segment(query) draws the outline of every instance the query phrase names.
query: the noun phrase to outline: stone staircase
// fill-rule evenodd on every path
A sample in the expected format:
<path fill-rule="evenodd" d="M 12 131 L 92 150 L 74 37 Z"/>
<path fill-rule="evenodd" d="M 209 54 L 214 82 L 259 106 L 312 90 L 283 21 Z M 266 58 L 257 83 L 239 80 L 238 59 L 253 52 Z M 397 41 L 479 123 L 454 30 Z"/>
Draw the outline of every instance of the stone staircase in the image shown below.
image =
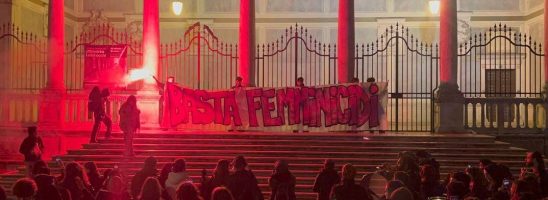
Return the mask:
<path fill-rule="evenodd" d="M 441 164 L 442 178 L 451 171 L 464 170 L 468 164 L 477 165 L 479 159 L 488 158 L 508 166 L 517 174 L 524 160 L 525 150 L 511 147 L 508 143 L 496 142 L 493 137 L 480 135 L 466 134 L 453 134 L 447 135 L 423 133 L 351 134 L 334 132 L 326 133 L 271 133 L 237 132 L 232 133 L 220 132 L 168 132 L 148 130 L 137 135 L 134 140 L 136 157 L 126 158 L 122 157 L 123 147 L 123 141 L 121 133 L 114 134 L 113 140 L 100 140 L 98 144 L 84 144 L 82 149 L 70 150 L 67 155 L 60 156 L 64 162 L 75 161 L 82 163 L 88 161 L 95 161 L 101 171 L 118 165 L 129 178 L 140 169 L 145 158 L 149 156 L 155 156 L 159 161 L 158 165 L 159 169 L 166 163 L 178 158 L 184 158 L 187 162 L 187 168 L 195 181 L 200 180 L 200 173 L 202 169 L 207 169 L 209 175 L 219 159 L 231 159 L 238 155 L 244 155 L 258 180 L 265 197 L 270 196 L 267 181 L 271 173 L 276 160 L 283 159 L 289 161 L 291 171 L 297 178 L 297 195 L 299 199 L 315 199 L 316 194 L 312 192 L 312 186 L 314 179 L 321 167 L 325 158 L 336 160 L 338 170 L 344 163 L 353 163 L 358 169 L 360 176 L 368 172 L 374 171 L 375 167 L 384 163 L 395 164 L 398 152 L 404 151 L 425 150 L 431 153 Z M 7 174 L 0 176 L 0 184 L 10 192 L 13 183 L 19 178 L 23 177 L 24 168 L 20 167 L 17 173 Z M 50 161 L 50 165 L 56 174 L 60 171 L 55 161 Z"/>

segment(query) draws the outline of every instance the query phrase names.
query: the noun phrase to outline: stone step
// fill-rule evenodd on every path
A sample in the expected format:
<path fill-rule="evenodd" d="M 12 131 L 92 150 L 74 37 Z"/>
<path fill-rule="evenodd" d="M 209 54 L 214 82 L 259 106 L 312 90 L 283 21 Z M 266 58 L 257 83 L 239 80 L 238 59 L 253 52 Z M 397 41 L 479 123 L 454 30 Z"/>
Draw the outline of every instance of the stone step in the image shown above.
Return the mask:
<path fill-rule="evenodd" d="M 198 150 L 194 149 L 186 150 L 142 150 L 136 149 L 134 154 L 142 156 L 177 156 L 182 157 L 192 155 L 206 155 L 229 156 L 245 155 L 248 156 L 271 155 L 276 156 L 301 157 L 335 158 L 338 157 L 367 157 L 372 158 L 393 157 L 397 157 L 398 152 L 351 152 L 329 151 L 310 151 L 302 150 L 298 151 L 278 150 L 220 150 Z M 509 153 L 502 150 L 498 151 L 494 150 L 486 153 L 484 152 L 471 152 L 463 153 L 457 150 L 453 151 L 440 153 L 434 152 L 431 155 L 438 158 L 442 157 L 451 158 L 480 158 L 503 159 L 515 159 L 519 158 L 523 159 L 524 154 L 520 152 L 513 153 Z M 70 150 L 67 152 L 71 155 L 123 155 L 123 149 L 113 149 L 109 150 L 99 149 L 82 149 L 78 150 Z"/>
<path fill-rule="evenodd" d="M 263 151 L 274 150 L 278 150 L 282 149 L 288 151 L 316 151 L 327 152 L 331 151 L 344 152 L 366 152 L 370 151 L 375 152 L 382 152 L 387 153 L 389 152 L 396 153 L 404 151 L 423 150 L 430 152 L 436 152 L 440 153 L 451 152 L 471 153 L 476 152 L 494 152 L 508 154 L 518 154 L 522 155 L 527 151 L 507 148 L 480 148 L 476 147 L 464 148 L 433 147 L 429 146 L 415 147 L 408 147 L 404 146 L 400 147 L 388 146 L 328 146 L 319 144 L 317 145 L 308 145 L 264 144 L 212 144 L 207 144 L 195 143 L 193 144 L 134 144 L 134 149 L 138 151 L 141 150 L 154 150 L 158 151 L 165 150 L 175 151 L 184 150 L 255 150 L 259 149 Z M 93 150 L 97 149 L 107 151 L 119 151 L 125 148 L 125 145 L 121 144 L 88 144 L 83 146 L 85 150 Z"/>
<path fill-rule="evenodd" d="M 139 167 L 148 156 L 137 155 L 136 157 L 126 158 L 120 155 L 64 155 L 60 157 L 65 161 L 77 161 L 81 162 L 90 161 L 119 163 L 120 162 L 136 162 Z M 273 163 L 279 160 L 286 160 L 290 162 L 290 164 L 306 163 L 313 164 L 322 164 L 325 158 L 321 157 L 304 157 L 260 155 L 262 156 L 246 156 L 246 160 L 250 163 L 261 163 L 259 162 Z M 189 155 L 187 156 L 154 156 L 160 163 L 171 162 L 175 159 L 179 158 L 183 158 L 188 162 L 208 162 L 215 163 L 220 159 L 225 159 L 232 160 L 235 156 L 225 156 Z M 396 157 L 381 157 L 377 158 L 361 157 L 354 157 L 350 158 L 346 157 L 329 158 L 334 161 L 339 165 L 346 163 L 360 164 L 387 163 L 395 163 L 397 159 Z M 462 163 L 464 167 L 470 164 L 476 165 L 480 159 L 474 158 L 453 158 L 449 159 L 441 158 L 436 159 L 442 163 Z M 495 162 L 519 164 L 523 162 L 523 159 L 511 160 L 497 159 L 493 159 Z"/>
<path fill-rule="evenodd" d="M 495 137 L 473 134 L 442 134 L 420 133 L 390 133 L 380 134 L 358 133 L 326 132 L 324 133 L 299 133 L 277 132 L 198 132 L 167 132 L 142 132 L 135 135 L 134 138 L 161 138 L 178 139 L 182 138 L 191 139 L 250 139 L 277 140 L 284 140 L 288 139 L 295 140 L 303 140 L 307 141 L 311 139 L 315 140 L 358 141 L 366 137 L 372 140 L 383 141 L 387 140 L 392 141 L 421 141 L 426 142 L 430 141 L 443 142 L 478 142 L 491 143 L 495 141 Z M 123 138 L 123 135 L 119 133 L 114 133 L 112 138 Z"/>
<path fill-rule="evenodd" d="M 469 147 L 488 148 L 486 147 L 501 148 L 506 148 L 511 146 L 507 143 L 501 142 L 472 142 L 466 143 L 444 142 L 440 141 L 436 142 L 416 141 L 392 141 L 388 144 L 387 142 L 382 140 L 362 139 L 353 141 L 335 140 L 298 140 L 284 139 L 286 140 L 278 139 L 274 140 L 254 139 L 239 139 L 225 138 L 223 140 L 223 144 L 229 144 L 233 145 L 240 144 L 256 145 L 263 144 L 267 144 L 304 145 L 318 145 L 320 144 L 326 146 L 366 146 L 375 147 L 379 146 L 406 147 L 422 147 L 426 146 L 433 147 L 444 147 L 448 148 L 453 147 L 462 148 Z M 183 139 L 177 138 L 134 138 L 134 143 L 143 145 L 176 144 L 180 145 L 187 144 L 219 144 L 219 139 L 195 139 L 187 138 Z M 108 140 L 103 139 L 99 139 L 99 144 L 84 144 L 85 147 L 92 147 L 107 144 L 107 145 L 114 144 L 123 144 L 124 142 L 123 138 L 113 138 Z"/>

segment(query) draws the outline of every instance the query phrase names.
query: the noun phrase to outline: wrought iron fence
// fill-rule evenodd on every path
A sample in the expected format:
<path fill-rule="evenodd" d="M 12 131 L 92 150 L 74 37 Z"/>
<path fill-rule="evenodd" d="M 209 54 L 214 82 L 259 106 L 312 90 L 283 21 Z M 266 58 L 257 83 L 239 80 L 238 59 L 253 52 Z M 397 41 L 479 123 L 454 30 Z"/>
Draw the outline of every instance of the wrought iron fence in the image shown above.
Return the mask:
<path fill-rule="evenodd" d="M 67 42 L 66 41 L 65 56 L 65 83 L 67 90 L 72 90 L 76 92 L 84 88 L 85 56 L 85 45 L 123 45 L 127 46 L 127 53 L 126 62 L 127 70 L 138 68 L 141 68 L 142 62 L 142 52 L 141 41 L 135 39 L 130 35 L 124 32 L 115 31 L 115 28 L 106 23 L 98 26 L 90 28 L 88 32 L 83 32 L 79 35 Z M 141 83 L 134 83 L 127 86 L 127 89 L 132 90 L 137 90 L 141 87 Z"/>
<path fill-rule="evenodd" d="M 264 87 L 274 87 L 295 86 L 295 80 L 299 77 L 303 77 L 305 85 L 324 85 L 337 83 L 337 62 L 336 45 L 322 43 L 318 41 L 309 34 L 307 29 L 296 24 L 285 30 L 285 34 L 281 35 L 280 38 L 273 42 L 257 45 L 256 51 L 256 78 L 257 86 Z"/>
<path fill-rule="evenodd" d="M 356 77 L 365 82 L 367 78 L 374 78 L 380 82 L 388 82 L 389 99 L 386 112 L 388 117 L 388 126 L 383 128 L 392 131 L 429 131 L 433 130 L 433 111 L 432 106 L 433 90 L 439 85 L 439 67 L 438 45 L 428 44 L 420 41 L 410 33 L 408 29 L 396 23 L 396 26 L 391 26 L 382 33 L 377 40 L 371 43 L 356 46 L 355 78 Z"/>
<path fill-rule="evenodd" d="M 544 127 L 544 109 L 541 105 L 542 99 L 542 89 L 544 81 L 544 64 L 541 44 L 533 41 L 531 37 L 510 28 L 505 25 L 499 24 L 490 28 L 486 32 L 474 34 L 463 44 L 459 48 L 459 78 L 458 83 L 465 98 L 464 113 L 465 128 L 483 131 L 504 132 L 512 132 L 508 129 L 522 128 L 521 130 L 529 129 L 534 131 Z"/>
<path fill-rule="evenodd" d="M 187 30 L 179 41 L 161 45 L 160 69 L 159 72 L 161 80 L 164 81 L 166 77 L 171 76 L 175 77 L 177 83 L 189 88 L 210 89 L 225 89 L 230 88 L 237 74 L 238 68 L 238 49 L 237 45 L 224 42 L 219 39 L 208 26 L 196 23 Z"/>
<path fill-rule="evenodd" d="M 21 30 L 19 27 L 13 24 L 2 24 L 0 31 L 0 90 L 4 90 L 8 89 L 13 90 L 36 90 L 42 88 L 46 85 L 47 79 L 46 75 L 47 71 L 47 45 L 46 40 L 44 40 L 35 34 Z"/>

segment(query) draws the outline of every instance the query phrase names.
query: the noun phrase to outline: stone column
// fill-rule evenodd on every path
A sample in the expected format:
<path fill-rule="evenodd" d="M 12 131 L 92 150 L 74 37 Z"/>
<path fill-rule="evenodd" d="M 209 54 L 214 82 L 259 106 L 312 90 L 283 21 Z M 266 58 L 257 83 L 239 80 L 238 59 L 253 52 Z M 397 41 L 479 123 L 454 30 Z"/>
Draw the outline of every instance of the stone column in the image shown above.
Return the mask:
<path fill-rule="evenodd" d="M 355 30 L 354 7 L 354 0 L 339 0 L 338 21 L 338 41 L 337 45 L 338 61 L 338 83 L 347 83 L 351 81 L 354 76 L 354 72 L 355 40 Z"/>
<path fill-rule="evenodd" d="M 143 67 L 152 75 L 157 76 L 158 69 L 159 65 L 159 47 L 160 43 L 159 20 L 159 0 L 144 0 L 143 7 L 143 58 Z M 155 82 L 152 78 L 148 78 L 144 81 L 149 84 L 154 84 Z"/>
<path fill-rule="evenodd" d="M 64 45 L 65 41 L 64 34 L 64 0 L 50 0 L 48 7 L 48 56 L 48 77 L 47 86 L 41 91 L 41 95 L 39 115 L 39 125 L 44 128 L 48 129 L 53 128 L 62 128 L 64 123 L 65 111 L 65 97 L 66 95 L 64 77 Z"/>
<path fill-rule="evenodd" d="M 240 0 L 240 13 L 239 36 L 239 44 L 238 48 L 239 56 L 239 70 L 238 72 L 239 76 L 243 78 L 243 84 L 246 86 L 256 86 L 255 78 L 255 59 L 256 55 L 255 30 L 255 0 Z M 230 78 L 235 79 L 235 76 Z"/>
<path fill-rule="evenodd" d="M 458 61 L 457 22 L 457 0 L 440 0 L 440 79 L 441 83 L 437 94 L 436 103 L 438 104 L 439 112 L 439 123 L 436 132 L 450 133 L 453 132 L 465 132 L 463 122 L 463 105 L 464 99 L 463 95 L 460 91 L 457 83 Z"/>
<path fill-rule="evenodd" d="M 160 55 L 159 48 L 160 44 L 159 15 L 159 0 L 143 0 L 143 39 L 142 43 L 143 53 L 143 69 L 145 73 L 158 77 L 159 59 Z M 159 101 L 160 97 L 156 85 L 155 80 L 151 77 L 146 77 L 144 80 L 144 86 L 137 94 L 138 106 L 142 113 L 141 116 L 141 123 L 151 126 L 159 126 Z"/>

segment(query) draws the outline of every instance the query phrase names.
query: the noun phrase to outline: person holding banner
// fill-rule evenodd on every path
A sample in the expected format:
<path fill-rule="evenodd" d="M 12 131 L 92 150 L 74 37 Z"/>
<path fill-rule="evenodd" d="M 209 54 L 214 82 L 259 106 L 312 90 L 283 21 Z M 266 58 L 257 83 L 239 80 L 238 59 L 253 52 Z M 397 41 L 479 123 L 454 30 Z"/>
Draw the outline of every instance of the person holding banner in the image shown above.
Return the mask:
<path fill-rule="evenodd" d="M 243 79 L 242 77 L 238 76 L 235 80 L 235 85 L 230 88 L 234 90 L 239 90 L 239 89 L 244 87 L 242 83 Z M 240 132 L 245 131 L 240 127 L 238 127 L 233 124 L 235 123 L 232 123 L 229 128 L 228 131 L 230 132 L 235 131 L 235 130 Z"/>
<path fill-rule="evenodd" d="M 385 133 L 386 128 L 387 129 L 386 125 L 386 121 L 384 120 L 380 120 L 380 125 L 376 128 L 379 132 L 380 133 Z M 373 77 L 369 77 L 368 79 L 367 77 L 367 82 L 372 84 L 376 82 L 376 79 Z M 379 116 L 384 114 L 385 112 L 383 108 L 383 106 L 379 106 L 378 110 Z M 373 133 L 374 131 L 374 127 L 370 127 L 370 133 Z"/>
<path fill-rule="evenodd" d="M 162 130 L 167 131 L 169 127 L 170 128 L 174 128 L 171 122 L 171 113 L 168 111 L 171 110 L 170 99 L 169 93 L 167 88 L 168 84 L 175 84 L 174 78 L 173 76 L 169 76 L 166 83 L 163 83 L 158 80 L 155 76 L 153 76 L 154 80 L 155 80 L 161 96 L 160 97 L 160 107 L 159 109 L 161 113 L 160 114 L 161 118 L 160 121 L 160 125 L 162 128 Z"/>
<path fill-rule="evenodd" d="M 295 133 L 300 132 L 308 132 L 308 130 L 305 130 L 303 125 L 305 105 L 306 105 L 306 101 L 303 101 L 299 106 L 299 117 L 301 118 L 300 123 L 297 124 L 297 129 L 292 131 Z M 298 77 L 296 80 L 295 87 L 302 88 L 306 87 L 305 86 L 303 77 Z"/>
<path fill-rule="evenodd" d="M 235 81 L 235 85 L 230 88 L 234 89 L 243 87 L 242 83 L 243 79 L 243 78 L 238 76 Z"/>
<path fill-rule="evenodd" d="M 110 95 L 108 88 L 104 88 L 101 92 L 101 94 L 98 105 L 94 111 L 94 118 L 95 120 L 90 140 L 90 143 L 97 143 L 96 136 L 98 131 L 99 131 L 101 123 L 104 123 L 106 127 L 107 125 L 107 130 L 105 134 L 105 138 L 108 139 L 111 137 L 112 123 L 111 119 L 109 115 L 110 111 L 110 100 L 109 102 L 108 98 Z"/>

